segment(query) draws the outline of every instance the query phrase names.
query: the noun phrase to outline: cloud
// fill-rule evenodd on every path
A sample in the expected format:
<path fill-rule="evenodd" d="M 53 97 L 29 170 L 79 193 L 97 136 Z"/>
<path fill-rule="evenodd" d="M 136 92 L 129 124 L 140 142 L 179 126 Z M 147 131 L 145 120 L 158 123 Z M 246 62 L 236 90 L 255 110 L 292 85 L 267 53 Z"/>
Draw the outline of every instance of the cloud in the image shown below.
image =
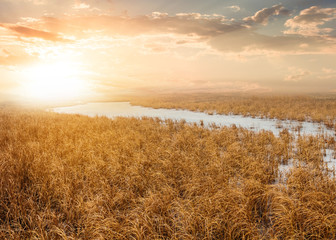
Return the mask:
<path fill-rule="evenodd" d="M 314 37 L 304 37 L 297 35 L 271 36 L 257 33 L 255 28 L 250 27 L 254 23 L 265 24 L 271 15 L 285 15 L 289 14 L 289 10 L 285 9 L 282 5 L 277 5 L 259 11 L 253 16 L 240 20 L 228 20 L 222 15 L 215 14 L 211 15 L 196 13 L 181 13 L 174 15 L 170 15 L 166 13 L 157 12 L 147 15 L 134 17 L 124 16 L 98 15 L 94 16 L 66 16 L 62 18 L 46 17 L 42 18 L 39 22 L 28 22 L 24 25 L 34 29 L 44 29 L 45 31 L 33 34 L 38 35 L 50 40 L 59 40 L 60 36 L 51 33 L 60 33 L 65 37 L 78 40 L 91 38 L 127 36 L 128 38 L 146 35 L 172 35 L 180 39 L 178 36 L 194 36 L 193 42 L 197 41 L 206 43 L 217 51 L 224 52 L 257 52 L 256 50 L 279 52 L 305 53 L 320 52 L 334 52 L 336 48 L 336 41 L 317 39 Z M 183 45 L 188 45 L 188 42 L 182 41 Z"/>
<path fill-rule="evenodd" d="M 296 82 L 300 81 L 306 77 L 307 76 L 311 74 L 311 72 L 303 69 L 294 67 L 290 67 L 289 70 L 290 70 L 290 74 L 285 77 L 284 80 L 285 81 L 292 82 Z"/>
<path fill-rule="evenodd" d="M 195 13 L 181 13 L 171 16 L 166 13 L 154 12 L 150 15 L 133 17 L 102 15 L 98 16 L 77 17 L 57 18 L 47 17 L 43 18 L 44 25 L 52 32 L 57 31 L 61 31 L 65 34 L 75 34 L 79 37 L 85 37 L 85 32 L 100 31 L 104 34 L 115 35 L 120 35 L 135 36 L 145 34 L 168 34 L 170 33 L 188 35 L 196 35 L 207 39 L 221 35 L 225 35 L 248 29 L 245 22 L 227 20 L 225 16 L 216 14 L 210 15 Z"/>
<path fill-rule="evenodd" d="M 328 74 L 335 73 L 336 73 L 336 70 L 335 69 L 327 68 L 322 68 L 322 70 L 323 72 Z"/>
<path fill-rule="evenodd" d="M 258 83 L 254 82 L 241 81 L 213 80 L 195 80 L 179 78 L 175 78 L 173 79 L 156 81 L 152 80 L 150 86 L 147 81 L 139 81 L 139 78 L 133 79 L 125 79 L 118 81 L 113 81 L 112 86 L 116 88 L 123 89 L 128 89 L 134 91 L 150 91 L 163 93 L 163 92 L 167 93 L 182 92 L 188 93 L 197 92 L 221 92 L 221 93 L 225 92 L 229 93 L 233 92 L 240 93 L 264 93 L 273 91 L 271 88 L 263 86 Z M 111 82 L 107 81 L 101 81 L 100 84 L 103 91 L 111 87 Z M 128 83 L 132 82 L 132 84 Z"/>
<path fill-rule="evenodd" d="M 239 12 L 240 11 L 240 7 L 238 5 L 235 5 L 227 7 L 232 10 L 234 12 Z"/>
<path fill-rule="evenodd" d="M 318 78 L 321 79 L 336 79 L 336 71 L 335 69 L 327 68 L 323 67 L 325 68 L 322 68 L 322 72 L 319 74 Z"/>
<path fill-rule="evenodd" d="M 327 52 L 331 53 L 330 50 L 325 49 L 329 45 L 322 41 L 318 39 L 314 38 L 306 38 L 299 36 L 270 36 L 257 33 L 251 29 L 242 29 L 231 33 L 212 37 L 208 42 L 213 48 L 218 50 L 222 52 L 235 52 L 254 53 L 258 55 L 277 54 L 286 54 L 290 53 L 294 54 L 311 53 L 316 53 Z"/>
<path fill-rule="evenodd" d="M 102 31 L 106 34 L 115 35 L 122 35 L 135 36 L 145 34 L 151 34 L 172 33 L 190 35 L 192 34 L 204 37 L 210 37 L 235 31 L 246 27 L 239 23 L 233 23 L 228 20 L 222 15 L 205 15 L 198 13 L 181 13 L 171 16 L 165 13 L 155 12 L 150 15 L 133 17 L 102 15 L 98 16 L 76 17 L 70 17 L 61 19 L 53 18 L 43 18 L 43 21 L 46 27 L 49 27 L 49 31 L 53 32 L 57 30 L 60 30 L 66 33 L 82 35 L 87 31 Z"/>
<path fill-rule="evenodd" d="M 265 8 L 257 12 L 256 12 L 254 16 L 247 17 L 243 19 L 248 25 L 251 25 L 255 23 L 260 24 L 266 25 L 268 23 L 269 17 L 273 16 L 274 15 L 282 15 L 287 16 L 290 14 L 290 10 L 286 9 L 280 4 L 281 5 L 275 5 L 270 8 Z"/>
<path fill-rule="evenodd" d="M 284 32 L 286 34 L 298 34 L 306 36 L 314 36 L 327 35 L 335 29 L 329 28 L 322 28 L 318 27 L 325 24 L 325 23 L 336 19 L 336 8 L 321 8 L 317 6 L 312 6 L 312 7 L 302 10 L 299 15 L 298 15 L 293 18 L 286 21 L 285 26 L 290 29 Z"/>
<path fill-rule="evenodd" d="M 24 2 L 31 3 L 35 5 L 43 5 L 47 4 L 47 0 L 24 0 Z"/>
<path fill-rule="evenodd" d="M 152 14 L 133 17 L 125 16 L 99 15 L 80 16 L 72 15 L 64 16 L 60 18 L 54 17 L 42 17 L 41 19 L 31 18 L 23 18 L 24 22 L 17 24 L 4 24 L 0 25 L 23 37 L 31 37 L 56 42 L 71 39 L 75 42 L 94 40 L 95 45 L 99 45 L 104 46 L 103 42 L 97 42 L 97 39 L 115 39 L 114 44 L 119 39 L 123 38 L 125 43 L 129 42 L 129 39 L 142 37 L 146 38 L 153 38 L 151 44 L 146 43 L 143 49 L 158 53 L 169 51 L 176 51 L 176 46 L 167 45 L 153 36 L 163 36 L 172 40 L 170 44 L 175 43 L 180 46 L 194 48 L 198 42 L 208 52 L 212 49 L 213 53 L 228 54 L 238 52 L 249 55 L 254 54 L 286 54 L 291 53 L 295 54 L 310 53 L 331 53 L 336 51 L 336 40 L 319 39 L 312 36 L 288 35 L 272 36 L 258 33 L 252 25 L 265 24 L 269 21 L 270 16 L 279 15 L 288 15 L 290 12 L 281 5 L 275 5 L 275 6 L 257 11 L 253 16 L 245 18 L 241 20 L 227 20 L 224 15 L 212 14 L 212 15 L 196 13 L 181 13 L 174 15 L 170 15 L 166 13 L 154 12 Z M 91 4 L 91 2 L 82 0 L 74 2 L 80 4 Z"/>
<path fill-rule="evenodd" d="M 61 42 L 70 41 L 61 37 L 57 34 L 45 31 L 39 30 L 33 28 L 22 26 L 15 24 L 0 24 L 0 27 L 3 27 L 16 33 L 21 37 L 34 38 L 38 38 L 50 41 L 63 41 Z"/>
<path fill-rule="evenodd" d="M 77 2 L 79 3 L 76 3 L 73 7 L 73 9 L 79 10 L 84 9 L 89 9 L 90 7 L 90 5 L 85 3 Z"/>
<path fill-rule="evenodd" d="M 15 54 L 10 52 L 3 48 L 2 53 L 0 51 L 0 66 L 7 66 L 22 65 L 26 64 L 31 63 L 37 60 L 37 56 L 33 56 L 26 54 L 23 53 L 19 54 Z"/>
<path fill-rule="evenodd" d="M 256 92 L 260 93 L 265 92 L 269 92 L 273 91 L 270 88 L 262 86 L 259 83 L 242 81 L 223 81 L 197 80 L 193 80 L 195 81 L 191 81 L 192 86 L 188 86 L 194 91 L 201 92 L 199 91 L 214 92 L 252 92 L 256 93 Z"/>

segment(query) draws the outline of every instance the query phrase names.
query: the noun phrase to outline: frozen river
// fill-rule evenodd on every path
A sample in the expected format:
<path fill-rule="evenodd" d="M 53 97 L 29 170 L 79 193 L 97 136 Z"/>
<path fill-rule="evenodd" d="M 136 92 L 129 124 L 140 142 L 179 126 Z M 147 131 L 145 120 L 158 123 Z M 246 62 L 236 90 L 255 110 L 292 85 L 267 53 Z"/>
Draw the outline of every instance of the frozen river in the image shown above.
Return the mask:
<path fill-rule="evenodd" d="M 186 110 L 166 109 L 156 109 L 138 106 L 133 106 L 128 102 L 103 102 L 99 103 L 90 103 L 65 107 L 60 107 L 52 109 L 55 113 L 80 114 L 93 117 L 98 116 L 105 116 L 109 118 L 122 117 L 135 117 L 139 118 L 144 117 L 150 117 L 163 119 L 184 120 L 189 123 L 195 123 L 200 124 L 201 120 L 205 126 L 209 126 L 214 123 L 218 126 L 229 126 L 234 125 L 252 130 L 253 131 L 260 131 L 262 130 L 271 131 L 278 136 L 281 131 L 286 128 L 290 132 L 297 136 L 299 134 L 298 129 L 300 129 L 300 135 L 314 135 L 323 134 L 325 135 L 334 136 L 335 132 L 318 123 L 292 121 L 286 120 L 284 121 L 272 119 L 266 119 L 247 117 L 240 115 L 223 115 L 215 114 L 211 115 L 201 112 L 195 112 Z M 336 165 L 336 160 L 334 157 L 333 150 L 327 148 L 324 160 L 330 169 L 331 168 Z M 285 169 L 287 169 L 291 166 L 285 165 L 287 166 L 281 166 Z"/>
<path fill-rule="evenodd" d="M 258 131 L 262 130 L 271 131 L 276 135 L 285 128 L 294 133 L 300 127 L 300 134 L 305 134 L 312 135 L 323 134 L 334 135 L 333 131 L 328 129 L 323 125 L 316 123 L 308 122 L 288 121 L 290 120 L 283 121 L 272 119 L 266 119 L 247 117 L 239 115 L 223 115 L 215 114 L 211 115 L 201 112 L 195 112 L 186 110 L 164 109 L 156 109 L 138 106 L 133 106 L 127 102 L 104 102 L 100 103 L 90 103 L 66 107 L 61 107 L 55 108 L 52 110 L 59 113 L 80 114 L 91 116 L 105 116 L 110 118 L 114 118 L 119 116 L 124 117 L 150 117 L 163 119 L 184 120 L 189 123 L 199 123 L 203 120 L 204 125 L 208 126 L 214 123 L 219 126 L 230 126 L 234 124 L 237 126 L 249 129 L 254 131 Z"/>

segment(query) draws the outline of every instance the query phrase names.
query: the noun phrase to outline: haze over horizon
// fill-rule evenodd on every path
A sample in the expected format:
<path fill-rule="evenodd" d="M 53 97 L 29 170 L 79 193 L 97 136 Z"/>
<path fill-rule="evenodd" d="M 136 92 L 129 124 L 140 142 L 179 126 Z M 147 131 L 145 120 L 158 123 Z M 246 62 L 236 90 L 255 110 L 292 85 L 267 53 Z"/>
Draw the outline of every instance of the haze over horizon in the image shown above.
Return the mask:
<path fill-rule="evenodd" d="M 34 99 L 40 101 L 64 99 L 91 99 L 108 97 L 117 94 L 125 94 L 147 92 L 237 92 L 260 93 L 336 93 L 336 2 L 332 0 L 313 0 L 253 1 L 241 0 L 237 1 L 163 0 L 120 0 L 0 0 L 0 100 L 15 98 Z"/>

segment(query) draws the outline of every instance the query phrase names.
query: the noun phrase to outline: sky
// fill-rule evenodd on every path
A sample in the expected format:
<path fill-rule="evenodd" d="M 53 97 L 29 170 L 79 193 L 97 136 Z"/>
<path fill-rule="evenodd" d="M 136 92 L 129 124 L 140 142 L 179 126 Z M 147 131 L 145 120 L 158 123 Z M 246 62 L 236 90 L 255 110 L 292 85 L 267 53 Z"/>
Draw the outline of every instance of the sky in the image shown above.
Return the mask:
<path fill-rule="evenodd" d="M 40 101 L 54 99 L 108 98 L 116 94 L 147 93 L 201 92 L 292 93 L 327 93 L 336 92 L 336 0 L 256 0 L 252 1 L 246 0 L 107 0 L 0 0 L 0 100 L 14 97 L 39 99 Z"/>

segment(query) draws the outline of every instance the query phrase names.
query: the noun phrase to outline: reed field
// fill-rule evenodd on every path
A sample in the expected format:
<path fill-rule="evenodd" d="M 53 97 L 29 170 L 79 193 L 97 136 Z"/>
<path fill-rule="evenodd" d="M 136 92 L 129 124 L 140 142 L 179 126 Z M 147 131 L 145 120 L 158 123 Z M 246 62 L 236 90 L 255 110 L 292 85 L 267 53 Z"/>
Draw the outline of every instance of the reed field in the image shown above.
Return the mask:
<path fill-rule="evenodd" d="M 334 138 L 322 136 L 293 136 L 284 128 L 278 136 L 266 131 L 254 132 L 234 126 L 228 127 L 212 126 L 208 128 L 180 121 L 152 119 L 89 117 L 77 115 L 70 115 L 13 107 L 0 107 L 0 239 L 336 239 L 336 171 L 326 166 L 323 157 L 326 148 L 335 148 Z M 305 119 L 309 117 L 315 121 L 325 121 L 336 118 L 335 102 L 327 99 L 299 98 L 284 98 L 278 97 L 266 102 L 261 97 L 253 100 L 244 99 L 233 105 L 234 99 L 228 98 L 223 100 L 198 103 L 191 98 L 187 100 L 178 98 L 159 101 L 139 100 L 140 104 L 158 107 L 187 108 L 192 110 L 228 112 L 280 118 Z M 306 114 L 309 105 L 317 110 Z M 280 104 L 284 109 L 279 112 Z"/>
<path fill-rule="evenodd" d="M 301 96 L 295 95 L 287 95 L 279 96 L 263 95 L 255 96 L 247 94 L 229 94 L 225 95 L 221 94 L 203 94 L 193 94 L 169 95 L 153 97 L 153 96 L 130 98 L 132 104 L 146 106 L 146 107 L 163 108 L 188 109 L 188 110 L 206 112 L 210 114 L 216 113 L 221 114 L 237 114 L 247 116 L 285 120 L 288 119 L 292 120 L 320 122 L 331 128 L 336 129 L 336 94 L 324 95 L 305 95 Z"/>

